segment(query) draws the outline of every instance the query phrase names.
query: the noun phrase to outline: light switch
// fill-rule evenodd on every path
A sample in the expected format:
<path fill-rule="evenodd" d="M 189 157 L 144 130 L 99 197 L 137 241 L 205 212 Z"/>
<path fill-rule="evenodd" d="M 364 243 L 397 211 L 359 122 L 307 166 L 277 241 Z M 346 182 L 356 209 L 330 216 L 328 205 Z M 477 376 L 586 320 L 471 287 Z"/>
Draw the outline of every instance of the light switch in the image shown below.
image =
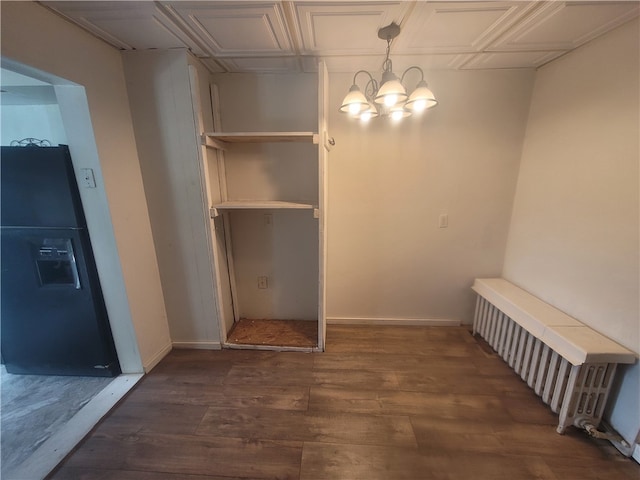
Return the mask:
<path fill-rule="evenodd" d="M 81 186 L 85 188 L 96 188 L 96 184 L 94 174 L 92 168 L 82 168 L 80 170 L 81 182 Z"/>
<path fill-rule="evenodd" d="M 448 214 L 444 213 L 445 214 L 440 214 L 439 219 L 439 228 L 447 228 L 448 226 Z"/>

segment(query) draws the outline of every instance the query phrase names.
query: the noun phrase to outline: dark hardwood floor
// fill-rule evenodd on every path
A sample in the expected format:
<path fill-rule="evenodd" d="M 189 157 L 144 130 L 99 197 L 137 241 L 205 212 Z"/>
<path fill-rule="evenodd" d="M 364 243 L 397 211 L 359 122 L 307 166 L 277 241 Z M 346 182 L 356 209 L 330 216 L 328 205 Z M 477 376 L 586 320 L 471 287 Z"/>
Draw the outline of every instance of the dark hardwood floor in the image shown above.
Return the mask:
<path fill-rule="evenodd" d="M 233 350 L 218 351 L 178 350 L 172 352 L 111 412 L 49 478 L 55 479 L 114 480 L 345 479 L 474 479 L 624 480 L 640 478 L 640 466 L 622 456 L 607 441 L 595 440 L 572 428 L 562 437 L 555 432 L 557 417 L 497 356 L 473 338 L 465 328 L 428 327 L 329 326 L 325 354 Z"/>

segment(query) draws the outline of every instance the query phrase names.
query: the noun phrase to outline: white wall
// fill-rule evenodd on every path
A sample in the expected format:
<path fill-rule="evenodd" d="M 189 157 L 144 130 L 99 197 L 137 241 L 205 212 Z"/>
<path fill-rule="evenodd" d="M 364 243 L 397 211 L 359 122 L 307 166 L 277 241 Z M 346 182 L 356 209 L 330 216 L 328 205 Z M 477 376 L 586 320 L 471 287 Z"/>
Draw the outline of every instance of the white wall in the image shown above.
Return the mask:
<path fill-rule="evenodd" d="M 151 368 L 171 347 L 158 270 L 129 109 L 120 53 L 116 50 L 33 2 L 2 2 L 2 60 L 10 59 L 59 77 L 59 84 L 73 82 L 84 87 L 89 108 L 75 86 L 55 87 L 62 111 L 64 99 L 69 118 L 62 112 L 64 124 L 82 119 L 73 129 L 76 134 L 71 138 L 71 128 L 66 128 L 74 163 L 94 168 L 99 187 L 95 189 L 83 189 L 82 196 L 97 264 L 118 353 L 123 369 L 128 372 Z"/>
<path fill-rule="evenodd" d="M 203 84 L 202 92 L 208 100 L 208 71 L 184 50 L 164 51 L 135 51 L 123 53 L 130 102 L 145 188 L 160 270 L 172 341 L 183 346 L 195 346 L 203 348 L 220 348 L 220 340 L 214 293 L 215 289 L 206 231 L 208 227 L 207 210 L 201 187 L 198 151 L 200 147 L 194 122 L 189 75 L 189 63 L 197 68 Z M 211 130 L 211 109 L 208 107 L 207 126 Z"/>
<path fill-rule="evenodd" d="M 45 139 L 50 141 L 52 145 L 67 144 L 67 139 L 62 122 L 60 110 L 58 104 L 48 104 L 46 105 L 3 105 L 0 110 L 1 118 L 0 144 L 4 146 L 10 145 L 12 141 L 27 138 Z"/>
<path fill-rule="evenodd" d="M 352 81 L 352 75 L 330 74 L 329 133 L 337 141 L 329 156 L 328 255 L 328 318 L 411 319 L 447 319 L 468 323 L 472 320 L 473 297 L 470 287 L 475 277 L 500 275 L 534 74 L 531 70 L 491 71 L 426 71 L 426 79 L 441 104 L 419 118 L 411 117 L 394 126 L 379 117 L 365 127 L 337 110 Z M 449 228 L 438 228 L 438 220 L 441 213 L 449 214 Z"/>
<path fill-rule="evenodd" d="M 640 352 L 639 271 L 639 91 L 639 46 L 638 21 L 635 20 L 551 63 L 537 72 L 515 200 L 504 267 L 504 277 L 636 352 Z M 612 399 L 617 405 L 610 418 L 615 427 L 629 440 L 634 440 L 640 426 L 640 411 L 638 381 L 640 370 L 637 366 L 625 371 L 625 380 L 619 393 Z"/>

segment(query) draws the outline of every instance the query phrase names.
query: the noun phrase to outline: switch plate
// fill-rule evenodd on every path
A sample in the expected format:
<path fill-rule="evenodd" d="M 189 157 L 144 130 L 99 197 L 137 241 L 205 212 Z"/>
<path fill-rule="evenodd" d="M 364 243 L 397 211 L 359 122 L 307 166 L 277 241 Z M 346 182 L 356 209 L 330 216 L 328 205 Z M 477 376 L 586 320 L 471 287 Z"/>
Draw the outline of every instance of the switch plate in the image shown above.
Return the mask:
<path fill-rule="evenodd" d="M 257 282 L 259 290 L 260 289 L 267 289 L 268 287 L 268 277 L 266 276 L 259 276 Z"/>
<path fill-rule="evenodd" d="M 448 226 L 448 214 L 444 213 L 439 215 L 439 228 L 447 228 Z"/>
<path fill-rule="evenodd" d="M 96 184 L 94 174 L 92 168 L 81 168 L 80 171 L 81 182 L 81 186 L 85 188 L 96 188 Z"/>
<path fill-rule="evenodd" d="M 264 214 L 264 225 L 267 226 L 271 226 L 273 222 L 273 215 L 270 213 L 266 213 L 268 214 Z"/>

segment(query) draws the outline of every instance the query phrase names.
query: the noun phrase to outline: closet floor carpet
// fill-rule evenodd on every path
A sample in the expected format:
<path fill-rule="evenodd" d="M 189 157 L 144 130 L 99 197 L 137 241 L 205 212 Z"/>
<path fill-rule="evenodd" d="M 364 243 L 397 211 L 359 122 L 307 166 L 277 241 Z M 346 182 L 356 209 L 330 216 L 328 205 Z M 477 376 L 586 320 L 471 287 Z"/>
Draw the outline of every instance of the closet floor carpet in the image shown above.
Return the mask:
<path fill-rule="evenodd" d="M 317 321 L 292 320 L 252 319 L 241 319 L 235 323 L 227 338 L 228 343 L 248 345 L 261 345 L 295 347 L 317 347 L 318 325 Z"/>
<path fill-rule="evenodd" d="M 591 438 L 572 427 L 563 437 L 555 432 L 557 417 L 497 355 L 487 350 L 463 327 L 332 326 L 328 328 L 326 353 L 279 352 L 250 350 L 174 350 L 109 414 L 49 478 L 93 480 L 211 480 L 250 479 L 412 480 L 423 479 L 558 480 L 639 479 L 640 466 L 617 452 L 608 442 Z"/>

